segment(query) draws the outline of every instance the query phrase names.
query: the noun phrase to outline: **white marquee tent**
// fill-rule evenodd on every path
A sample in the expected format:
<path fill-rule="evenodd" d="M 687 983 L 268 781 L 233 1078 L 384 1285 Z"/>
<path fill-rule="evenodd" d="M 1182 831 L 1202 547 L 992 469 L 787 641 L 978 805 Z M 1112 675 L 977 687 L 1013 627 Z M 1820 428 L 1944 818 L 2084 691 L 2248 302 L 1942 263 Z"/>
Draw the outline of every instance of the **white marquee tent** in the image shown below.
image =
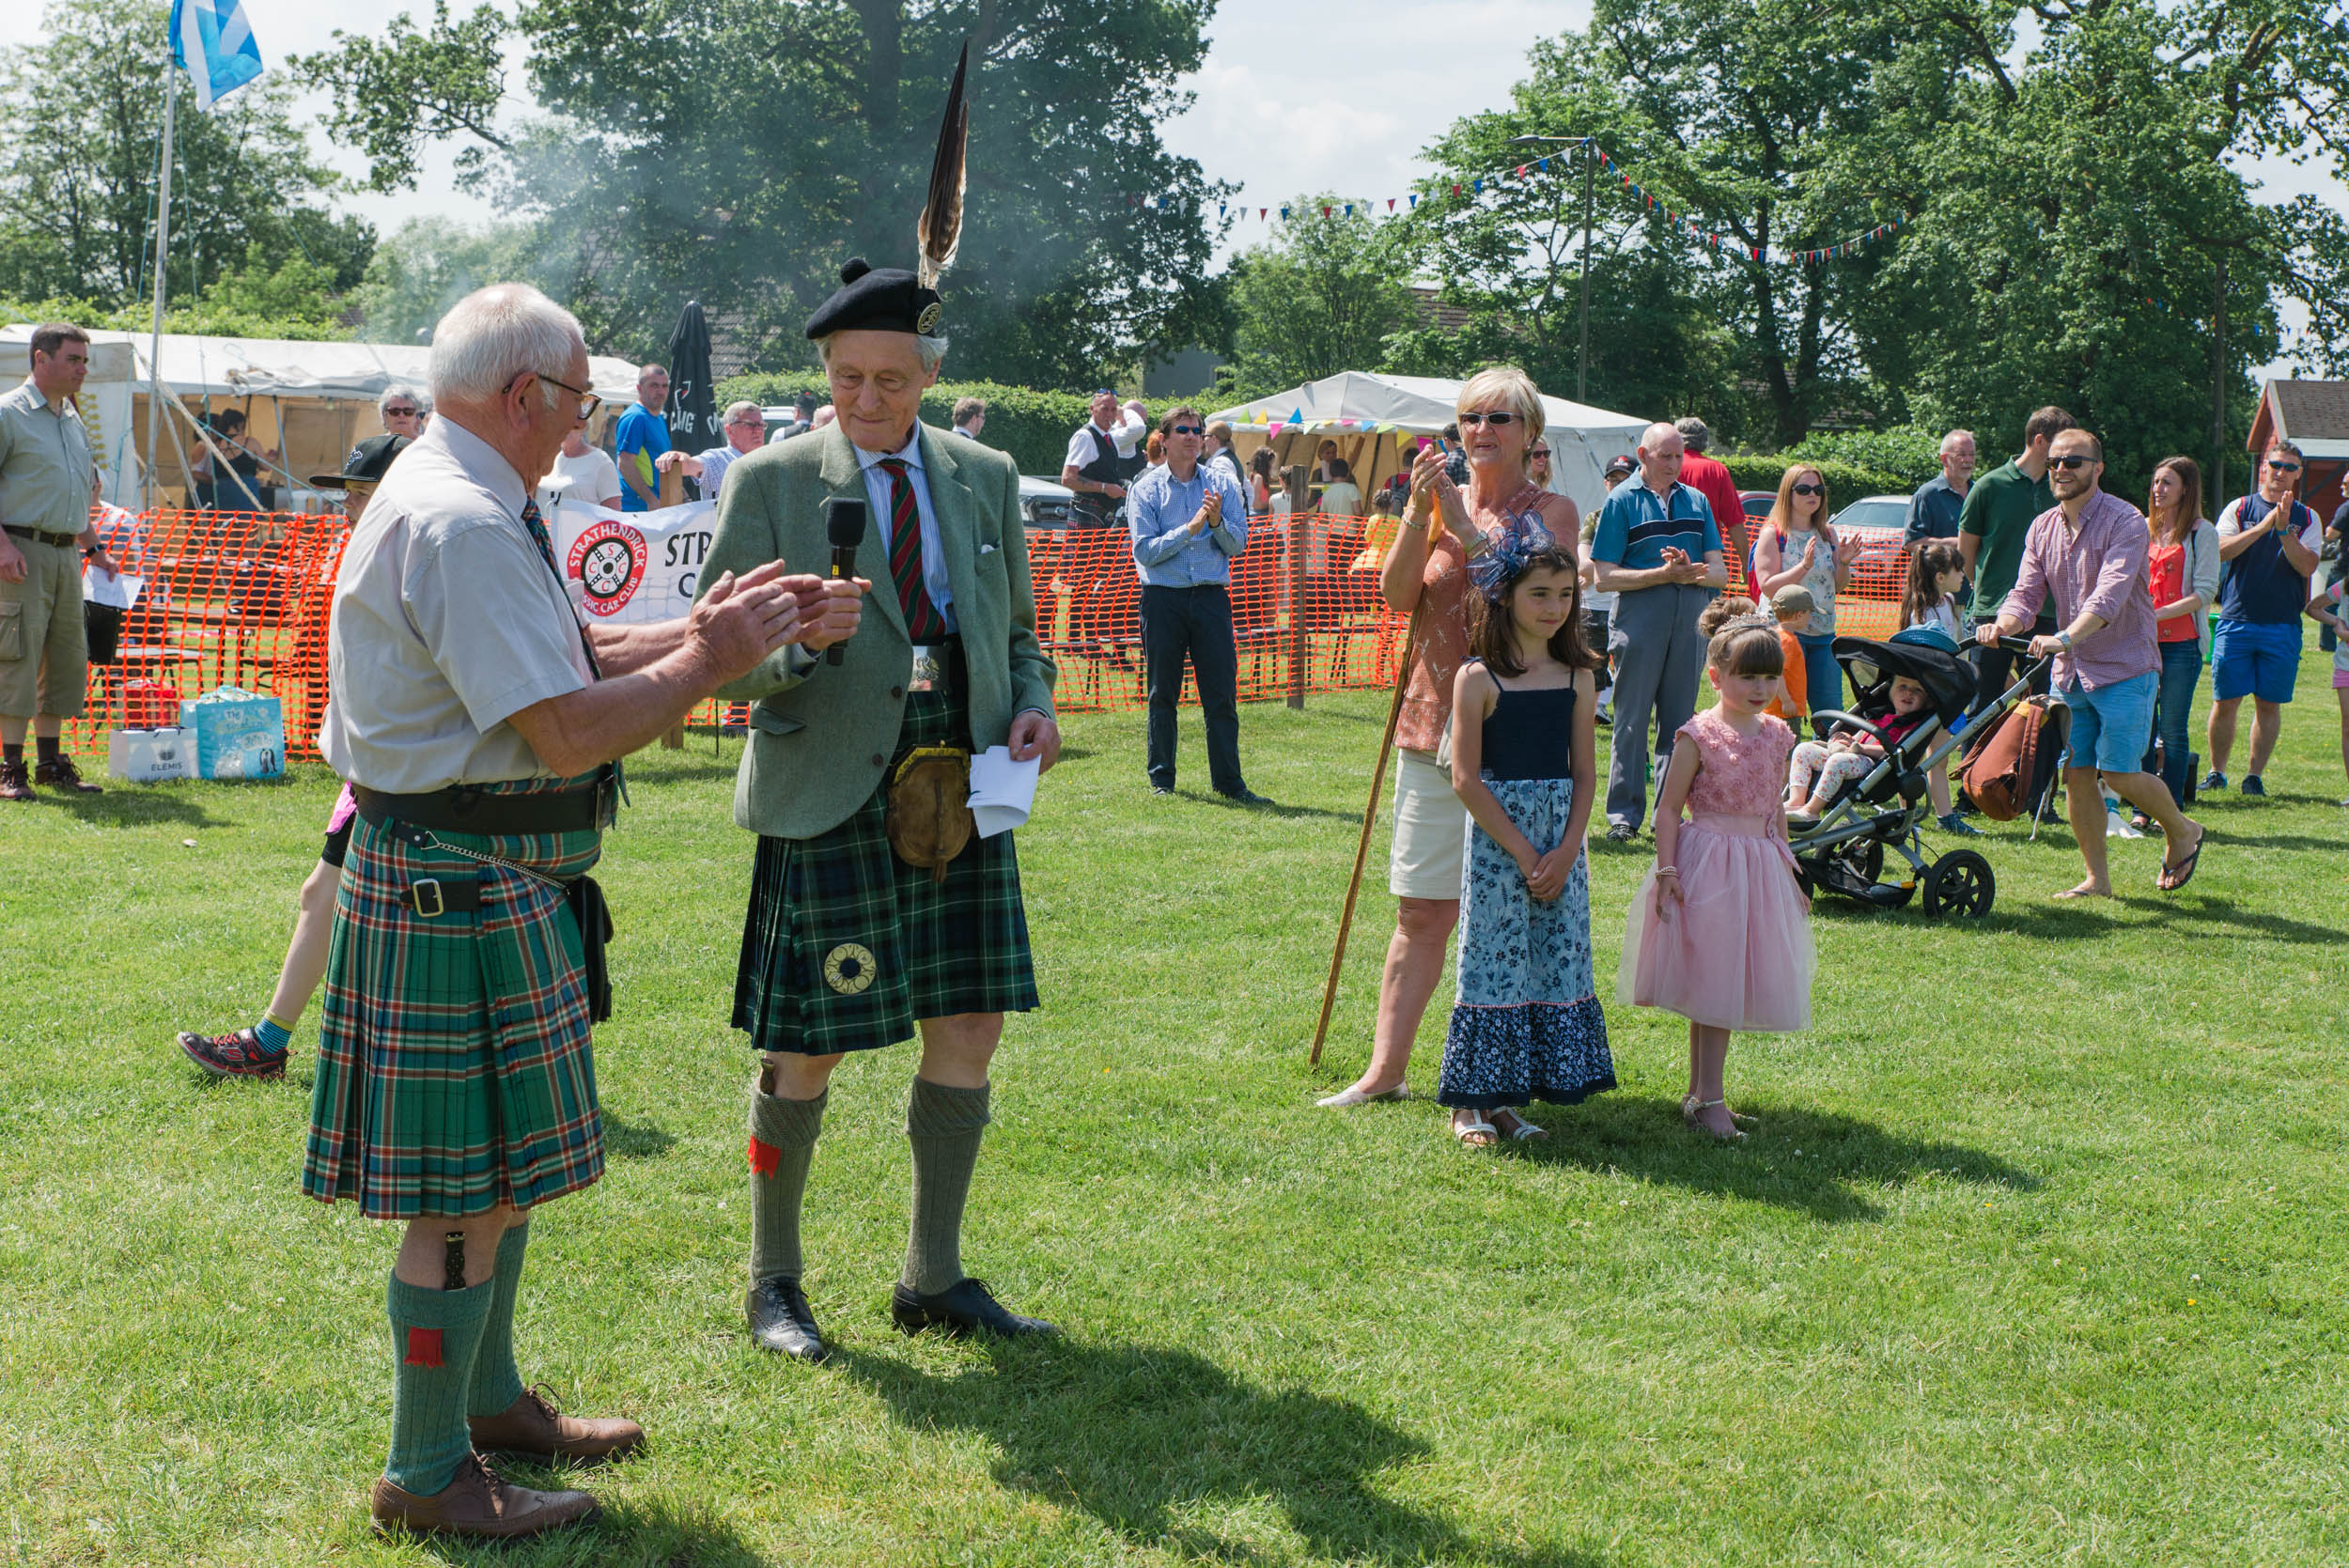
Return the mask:
<path fill-rule="evenodd" d="M 158 505 L 186 505 L 192 480 L 186 455 L 195 440 L 193 420 L 210 410 L 243 409 L 257 446 L 282 449 L 281 473 L 266 476 L 278 488 L 280 509 L 311 510 L 307 480 L 312 474 L 337 471 L 355 442 L 381 431 L 373 405 L 380 393 L 396 382 L 425 389 L 430 350 L 420 345 L 245 339 L 165 334 L 160 342 L 163 380 L 190 417 L 170 416 L 156 443 Z M 94 332 L 90 369 L 80 402 L 100 464 L 102 499 L 135 511 L 144 505 L 143 473 L 152 378 L 148 359 L 150 337 L 146 333 Z M 591 358 L 591 388 L 611 405 L 633 402 L 636 366 L 621 359 Z M 17 373 L 27 364 L 31 324 L 0 325 L 0 363 Z"/>
<path fill-rule="evenodd" d="M 1399 442 L 1403 437 L 1434 434 L 1454 420 L 1461 380 L 1349 371 L 1211 413 L 1207 419 L 1232 424 L 1237 454 L 1245 460 L 1268 441 L 1277 448 L 1281 464 L 1312 463 L 1321 441 L 1333 439 L 1367 496 L 1397 470 Z M 1649 421 L 1544 395 L 1546 431 L 1552 451 L 1553 489 L 1570 498 L 1589 516 L 1605 499 L 1604 467 L 1610 457 L 1631 454 Z"/>

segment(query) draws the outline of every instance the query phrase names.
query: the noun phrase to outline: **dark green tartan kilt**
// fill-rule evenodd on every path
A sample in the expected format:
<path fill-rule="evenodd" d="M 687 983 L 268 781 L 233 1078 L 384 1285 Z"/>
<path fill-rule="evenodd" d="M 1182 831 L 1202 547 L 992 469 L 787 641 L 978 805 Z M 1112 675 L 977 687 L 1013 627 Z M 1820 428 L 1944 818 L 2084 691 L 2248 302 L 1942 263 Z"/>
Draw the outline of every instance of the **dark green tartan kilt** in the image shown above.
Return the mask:
<path fill-rule="evenodd" d="M 302 1190 L 325 1203 L 352 1198 L 371 1219 L 475 1215 L 504 1202 L 526 1208 L 590 1185 L 602 1174 L 603 1157 L 580 934 L 562 891 L 512 869 L 482 864 L 443 849 L 418 849 L 361 818 L 354 820 L 335 911 Z M 600 833 L 588 831 L 490 836 L 435 832 L 441 842 L 523 864 L 550 878 L 581 877 L 599 860 Z M 482 908 L 425 918 L 412 913 L 405 895 L 416 877 L 479 876 Z M 482 787 L 502 794 L 577 787 L 584 780 L 532 780 Z"/>
<path fill-rule="evenodd" d="M 810 839 L 758 838 L 731 1020 L 758 1050 L 822 1055 L 885 1047 L 914 1037 L 916 1020 L 959 1014 L 1025 1012 L 1039 1006 L 1012 832 L 972 839 L 941 881 L 897 859 L 885 835 L 885 785 L 839 826 Z M 898 744 L 884 778 L 916 747 L 971 744 L 966 703 L 959 693 L 910 693 Z"/>

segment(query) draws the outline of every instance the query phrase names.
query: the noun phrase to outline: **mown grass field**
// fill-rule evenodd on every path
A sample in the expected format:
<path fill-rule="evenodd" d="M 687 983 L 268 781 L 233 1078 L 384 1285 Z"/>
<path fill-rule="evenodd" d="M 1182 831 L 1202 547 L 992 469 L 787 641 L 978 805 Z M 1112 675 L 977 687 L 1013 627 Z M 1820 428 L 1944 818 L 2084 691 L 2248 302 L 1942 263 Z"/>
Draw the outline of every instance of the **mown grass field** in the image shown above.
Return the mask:
<path fill-rule="evenodd" d="M 0 1561 L 42 1563 L 1041 1564 L 2319 1563 L 2349 1560 L 2343 1041 L 2349 831 L 2326 668 L 2312 649 L 2265 801 L 2206 801 L 2213 846 L 2184 895 L 2153 893 L 2159 840 L 2113 846 L 2118 903 L 2050 903 L 2079 873 L 2067 830 L 1993 826 L 1998 911 L 1965 928 L 1822 903 L 1816 1030 L 1733 1048 L 1730 1094 L 1762 1126 L 1744 1147 L 1695 1141 L 1678 1124 L 1685 1037 L 1673 1019 L 1610 1008 L 1621 1091 L 1543 1117 L 1555 1136 L 1525 1152 L 1464 1153 L 1428 1100 L 1332 1115 L 1311 1102 L 1361 1065 L 1390 905 L 1376 864 L 1324 1072 L 1304 1060 L 1384 702 L 1368 694 L 1243 711 L 1249 778 L 1280 810 L 1235 811 L 1206 796 L 1196 716 L 1186 715 L 1183 797 L 1147 798 L 1139 716 L 1081 717 L 1021 847 L 1047 1010 L 1011 1025 L 965 1255 L 1008 1301 L 1066 1326 L 1062 1342 L 1001 1349 L 901 1340 L 884 1317 L 906 1219 L 905 1049 L 852 1061 L 837 1079 L 809 1206 L 810 1294 L 844 1356 L 815 1371 L 754 1352 L 741 1331 L 745 1051 L 724 1027 L 750 848 L 728 816 L 734 750 L 645 754 L 602 873 L 617 911 L 620 1014 L 598 1039 L 612 1167 L 600 1188 L 548 1208 L 536 1228 L 518 1339 L 525 1369 L 580 1410 L 632 1413 L 653 1435 L 645 1460 L 583 1479 L 608 1506 L 594 1530 L 501 1551 L 373 1541 L 363 1510 L 388 1427 L 387 1232 L 295 1193 L 317 1016 L 305 1019 L 286 1084 L 207 1083 L 178 1056 L 171 1031 L 247 1022 L 268 992 L 334 784 L 316 766 L 280 786 L 170 785 L 0 814 Z M 1602 996 L 1644 849 L 1594 855 Z M 1441 999 L 1412 1079 L 1432 1091 Z"/>

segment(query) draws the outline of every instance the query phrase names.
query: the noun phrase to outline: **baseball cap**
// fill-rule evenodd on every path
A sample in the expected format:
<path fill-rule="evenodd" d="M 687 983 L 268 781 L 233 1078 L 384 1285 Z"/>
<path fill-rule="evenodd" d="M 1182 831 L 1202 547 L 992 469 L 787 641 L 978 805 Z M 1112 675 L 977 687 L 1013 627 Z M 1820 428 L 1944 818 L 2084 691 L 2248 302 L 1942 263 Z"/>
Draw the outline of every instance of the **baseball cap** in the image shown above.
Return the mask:
<path fill-rule="evenodd" d="M 1605 476 L 1610 479 L 1626 476 L 1634 471 L 1637 465 L 1630 457 L 1619 456 L 1608 461 L 1605 471 Z"/>
<path fill-rule="evenodd" d="M 1781 587 L 1770 596 L 1770 606 L 1773 613 L 1781 616 L 1799 613 L 1813 613 L 1816 608 L 1815 600 L 1810 590 L 1800 583 L 1788 583 Z"/>
<path fill-rule="evenodd" d="M 397 455 L 412 443 L 412 439 L 403 435 L 379 435 L 359 442 L 341 473 L 311 475 L 310 484 L 319 489 L 342 489 L 351 483 L 381 482 Z"/>

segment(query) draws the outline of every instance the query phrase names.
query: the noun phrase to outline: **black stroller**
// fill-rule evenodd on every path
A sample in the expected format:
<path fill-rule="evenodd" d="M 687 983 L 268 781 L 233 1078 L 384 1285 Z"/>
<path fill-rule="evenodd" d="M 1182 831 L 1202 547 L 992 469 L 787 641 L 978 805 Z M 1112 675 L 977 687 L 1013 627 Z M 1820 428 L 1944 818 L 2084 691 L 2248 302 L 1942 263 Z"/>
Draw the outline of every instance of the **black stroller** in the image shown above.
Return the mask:
<path fill-rule="evenodd" d="M 1986 916 L 1995 899 L 1996 880 L 1990 862 L 1976 850 L 1959 849 L 1929 858 L 1919 828 L 1932 814 L 1926 796 L 1926 774 L 1959 750 L 1970 734 L 1994 721 L 2027 691 L 2036 668 L 2018 670 L 2014 684 L 1979 714 L 1967 714 L 1977 687 L 1975 667 L 1937 633 L 1912 631 L 1885 642 L 1838 637 L 1832 650 L 1857 693 L 1853 712 L 1828 710 L 1812 716 L 1822 737 L 1842 729 L 1884 737 L 1874 721 L 1890 712 L 1890 682 L 1901 675 L 1920 683 L 1928 693 L 1932 717 L 1886 751 L 1885 758 L 1833 800 L 1817 822 L 1789 822 L 1789 841 L 1807 894 L 1825 891 L 1887 909 L 1900 909 L 1922 890 L 1922 910 L 1929 918 Z M 1888 846 L 1908 863 L 1908 873 L 1896 882 L 1882 879 Z"/>

